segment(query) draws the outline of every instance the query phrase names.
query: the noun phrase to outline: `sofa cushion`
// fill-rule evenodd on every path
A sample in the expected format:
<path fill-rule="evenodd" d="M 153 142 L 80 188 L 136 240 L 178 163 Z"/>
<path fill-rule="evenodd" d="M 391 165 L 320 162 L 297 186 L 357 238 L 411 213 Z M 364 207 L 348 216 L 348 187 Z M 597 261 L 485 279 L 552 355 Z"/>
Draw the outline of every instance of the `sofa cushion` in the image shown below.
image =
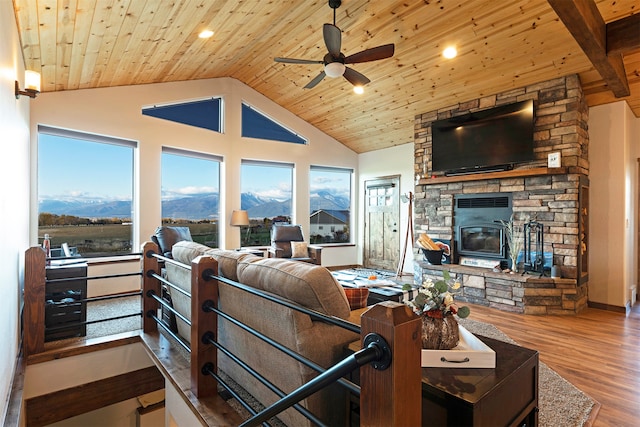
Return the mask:
<path fill-rule="evenodd" d="M 217 260 L 218 262 L 219 275 L 234 281 L 238 282 L 237 267 L 239 262 L 243 260 L 247 260 L 247 262 L 254 262 L 263 258 L 261 257 L 250 253 L 230 250 L 211 249 L 204 254 L 211 256 Z"/>
<path fill-rule="evenodd" d="M 344 288 L 345 293 L 349 303 L 351 310 L 359 309 L 367 306 L 367 302 L 369 294 L 369 288 Z"/>
<path fill-rule="evenodd" d="M 350 313 L 349 304 L 343 289 L 328 270 L 321 266 L 307 263 L 276 258 L 267 258 L 258 260 L 244 259 L 238 262 L 238 282 L 272 293 L 282 297 L 308 308 L 332 316 L 347 319 Z"/>
<path fill-rule="evenodd" d="M 291 253 L 292 251 L 291 257 L 294 258 L 308 258 L 308 247 L 306 242 L 299 242 L 291 241 L 290 243 L 292 248 Z"/>
<path fill-rule="evenodd" d="M 262 258 L 250 253 L 212 248 L 199 243 L 182 241 L 175 244 L 172 251 L 174 260 L 190 265 L 193 259 L 202 255 L 207 255 L 212 257 L 218 261 L 218 274 L 223 277 L 227 278 L 234 281 L 238 281 L 237 270 L 237 265 L 239 261 L 247 258 L 254 261 Z"/>
<path fill-rule="evenodd" d="M 201 255 L 203 255 L 208 251 L 213 249 L 205 245 L 196 242 L 182 241 L 175 244 L 172 249 L 172 254 L 173 258 L 177 261 L 185 264 L 190 265 L 192 260 Z"/>

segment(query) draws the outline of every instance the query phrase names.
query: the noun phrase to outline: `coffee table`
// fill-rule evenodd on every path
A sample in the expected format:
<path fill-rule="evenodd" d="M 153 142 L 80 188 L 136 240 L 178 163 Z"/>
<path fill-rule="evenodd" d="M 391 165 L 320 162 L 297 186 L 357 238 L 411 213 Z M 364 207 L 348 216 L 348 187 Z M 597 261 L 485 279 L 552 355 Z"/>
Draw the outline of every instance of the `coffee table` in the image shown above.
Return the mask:
<path fill-rule="evenodd" d="M 382 278 L 382 281 L 388 285 L 361 286 L 368 281 L 365 276 L 350 275 L 337 272 L 332 273 L 341 286 L 348 288 L 366 287 L 370 290 L 366 305 L 371 306 L 384 301 L 389 301 L 402 302 L 411 300 L 417 292 L 416 288 L 408 291 L 402 289 L 405 281 L 392 278 Z"/>

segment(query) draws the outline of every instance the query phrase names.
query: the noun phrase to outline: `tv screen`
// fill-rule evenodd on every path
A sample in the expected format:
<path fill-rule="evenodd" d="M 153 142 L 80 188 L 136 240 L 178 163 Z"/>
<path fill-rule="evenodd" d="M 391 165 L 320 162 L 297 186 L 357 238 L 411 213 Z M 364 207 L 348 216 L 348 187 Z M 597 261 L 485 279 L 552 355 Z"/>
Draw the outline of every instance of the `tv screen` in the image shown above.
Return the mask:
<path fill-rule="evenodd" d="M 517 163 L 534 160 L 533 143 L 533 100 L 525 101 L 437 121 L 432 123 L 432 167 L 434 172 L 442 172 L 446 174 L 465 173 L 495 169 L 508 169 Z"/>

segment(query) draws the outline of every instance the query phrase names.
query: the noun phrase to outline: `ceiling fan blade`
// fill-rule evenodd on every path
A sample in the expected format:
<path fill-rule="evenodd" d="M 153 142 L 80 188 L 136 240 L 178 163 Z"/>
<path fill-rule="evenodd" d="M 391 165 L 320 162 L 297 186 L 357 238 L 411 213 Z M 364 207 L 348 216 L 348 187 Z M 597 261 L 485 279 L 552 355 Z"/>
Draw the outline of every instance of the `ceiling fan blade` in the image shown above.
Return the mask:
<path fill-rule="evenodd" d="M 325 76 L 325 72 L 323 70 L 322 72 L 307 84 L 304 88 L 306 89 L 310 89 L 316 86 L 319 82 L 323 80 Z"/>
<path fill-rule="evenodd" d="M 323 64 L 323 60 L 313 60 L 299 59 L 289 58 L 275 57 L 273 61 L 282 63 L 299 64 Z"/>
<path fill-rule="evenodd" d="M 345 58 L 344 63 L 348 64 L 365 62 L 378 60 L 388 58 L 393 56 L 395 48 L 394 44 L 388 44 L 372 48 L 350 55 Z"/>
<path fill-rule="evenodd" d="M 348 67 L 347 66 L 343 75 L 345 79 L 349 81 L 352 85 L 357 86 L 363 86 L 369 83 L 371 81 L 367 77 L 360 73 Z"/>
<path fill-rule="evenodd" d="M 330 24 L 324 24 L 323 29 L 323 35 L 326 47 L 328 51 L 334 58 L 338 58 L 340 56 L 341 46 L 341 30 L 337 26 Z"/>

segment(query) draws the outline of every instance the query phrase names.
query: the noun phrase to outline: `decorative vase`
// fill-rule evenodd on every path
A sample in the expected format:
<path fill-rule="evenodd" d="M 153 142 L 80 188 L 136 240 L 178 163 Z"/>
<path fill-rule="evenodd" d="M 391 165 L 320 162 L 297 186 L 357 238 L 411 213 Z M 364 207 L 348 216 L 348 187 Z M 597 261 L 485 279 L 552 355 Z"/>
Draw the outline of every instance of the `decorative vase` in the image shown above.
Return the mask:
<path fill-rule="evenodd" d="M 453 315 L 449 313 L 443 316 L 438 313 L 440 315 L 431 316 L 427 314 L 422 314 L 422 348 L 434 350 L 448 350 L 457 346 L 459 341 L 459 334 L 458 323 Z"/>
<path fill-rule="evenodd" d="M 519 272 L 518 271 L 517 258 L 513 258 L 511 262 L 511 271 L 515 273 Z"/>

